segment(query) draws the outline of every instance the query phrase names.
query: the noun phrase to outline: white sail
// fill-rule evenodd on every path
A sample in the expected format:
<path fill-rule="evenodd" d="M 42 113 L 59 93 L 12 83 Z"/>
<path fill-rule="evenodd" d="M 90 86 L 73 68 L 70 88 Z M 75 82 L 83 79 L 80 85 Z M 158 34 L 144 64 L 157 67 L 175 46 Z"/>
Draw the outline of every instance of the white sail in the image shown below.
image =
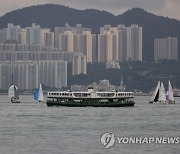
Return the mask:
<path fill-rule="evenodd" d="M 159 96 L 159 102 L 166 103 L 166 98 L 165 89 L 162 81 L 160 85 Z"/>
<path fill-rule="evenodd" d="M 43 102 L 44 98 L 43 97 L 43 92 L 41 84 L 40 83 L 39 90 L 39 96 L 38 101 L 39 101 Z"/>
<path fill-rule="evenodd" d="M 12 98 L 19 99 L 17 88 L 15 85 L 13 85 L 9 88 L 8 93 L 10 100 Z"/>
<path fill-rule="evenodd" d="M 150 102 L 154 102 L 156 96 L 160 87 L 160 81 L 159 81 L 152 96 L 150 100 Z"/>
<path fill-rule="evenodd" d="M 172 88 L 170 80 L 168 83 L 168 92 L 167 93 L 168 97 L 167 95 L 169 103 L 174 103 L 175 100 L 174 99 L 173 89 Z"/>
<path fill-rule="evenodd" d="M 13 98 L 15 94 L 14 93 L 14 85 L 13 85 L 9 88 L 8 93 L 8 95 L 11 100 L 12 96 Z"/>

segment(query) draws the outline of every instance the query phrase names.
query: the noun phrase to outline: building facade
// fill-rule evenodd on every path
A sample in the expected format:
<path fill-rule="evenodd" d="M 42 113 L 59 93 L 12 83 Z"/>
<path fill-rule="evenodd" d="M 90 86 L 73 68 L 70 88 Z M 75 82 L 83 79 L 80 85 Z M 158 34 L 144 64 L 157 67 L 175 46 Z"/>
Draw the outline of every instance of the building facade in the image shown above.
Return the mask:
<path fill-rule="evenodd" d="M 49 61 L 45 60 L 47 61 L 39 61 L 39 72 L 40 76 L 39 77 L 40 83 L 41 83 L 49 87 L 54 88 L 58 88 L 67 87 L 67 61 L 60 61 L 52 60 L 54 61 Z"/>
<path fill-rule="evenodd" d="M 157 62 L 160 60 L 178 60 L 178 38 L 176 37 L 168 37 L 166 38 L 159 38 L 154 40 L 154 61 Z"/>
<path fill-rule="evenodd" d="M 72 69 L 72 75 L 87 74 L 87 62 L 86 64 L 87 60 L 86 62 L 86 56 L 85 56 L 82 54 L 77 54 L 73 56 Z"/>
<path fill-rule="evenodd" d="M 106 26 L 100 28 L 100 33 L 98 36 L 98 62 L 115 61 L 119 61 L 119 62 L 131 60 L 134 61 L 142 61 L 142 27 L 140 27 L 137 25 L 131 25 L 131 27 L 126 27 L 123 25 L 119 25 L 116 27 L 111 27 L 111 25 L 104 25 Z"/>

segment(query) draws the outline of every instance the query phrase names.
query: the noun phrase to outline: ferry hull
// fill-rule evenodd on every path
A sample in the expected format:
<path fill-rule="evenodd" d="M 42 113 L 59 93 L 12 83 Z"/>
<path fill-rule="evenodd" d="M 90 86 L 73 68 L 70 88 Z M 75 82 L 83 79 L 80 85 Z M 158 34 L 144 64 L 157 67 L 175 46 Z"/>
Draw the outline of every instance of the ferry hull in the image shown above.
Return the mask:
<path fill-rule="evenodd" d="M 90 98 L 92 99 L 80 99 L 82 100 L 77 99 L 64 101 L 63 99 L 59 99 L 54 101 L 52 100 L 47 100 L 47 106 L 49 107 L 54 106 L 58 106 L 75 107 L 86 107 L 90 106 L 95 107 L 123 107 L 134 106 L 135 103 L 133 101 L 125 102 L 122 100 L 118 100 L 116 98 L 114 102 L 114 99 L 109 99 L 108 101 L 104 102 L 103 103 L 102 99 Z"/>

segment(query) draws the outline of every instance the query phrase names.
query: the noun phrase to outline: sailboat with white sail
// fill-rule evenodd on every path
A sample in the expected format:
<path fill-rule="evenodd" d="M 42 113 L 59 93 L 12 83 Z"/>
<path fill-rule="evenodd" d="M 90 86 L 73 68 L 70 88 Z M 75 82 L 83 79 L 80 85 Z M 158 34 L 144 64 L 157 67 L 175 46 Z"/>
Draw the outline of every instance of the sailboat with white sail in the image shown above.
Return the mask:
<path fill-rule="evenodd" d="M 34 93 L 34 99 L 39 102 L 43 102 L 44 100 L 43 92 L 41 83 L 40 82 L 39 88 L 36 89 Z"/>
<path fill-rule="evenodd" d="M 166 102 L 166 97 L 165 90 L 163 82 L 159 81 L 153 94 L 149 102 L 150 103 L 166 103 L 167 101 Z"/>
<path fill-rule="evenodd" d="M 10 98 L 12 103 L 20 103 L 18 92 L 17 86 L 13 85 L 9 88 L 8 92 L 9 98 Z"/>
<path fill-rule="evenodd" d="M 175 104 L 175 101 L 173 91 L 170 80 L 168 83 L 167 99 L 167 102 L 170 104 Z"/>

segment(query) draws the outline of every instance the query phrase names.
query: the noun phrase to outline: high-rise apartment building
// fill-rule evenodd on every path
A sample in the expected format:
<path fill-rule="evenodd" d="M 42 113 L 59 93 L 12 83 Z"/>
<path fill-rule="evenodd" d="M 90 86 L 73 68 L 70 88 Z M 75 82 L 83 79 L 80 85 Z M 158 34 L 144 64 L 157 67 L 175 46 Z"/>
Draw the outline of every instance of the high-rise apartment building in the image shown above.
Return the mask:
<path fill-rule="evenodd" d="M 74 34 L 81 34 L 85 31 L 90 31 L 91 33 L 91 29 L 89 28 L 83 28 L 81 24 L 77 24 L 76 27 L 71 27 L 71 26 L 67 24 L 66 23 L 64 27 L 55 27 L 54 30 L 54 36 L 55 36 L 54 40 L 55 44 L 55 48 L 59 48 L 59 36 L 60 34 L 64 34 L 66 30 L 67 31 L 70 31 Z"/>
<path fill-rule="evenodd" d="M 35 44 L 42 45 L 42 37 L 41 33 L 42 35 L 41 31 L 41 27 L 40 26 L 35 24 L 34 22 L 32 25 L 32 27 L 27 27 L 25 28 L 26 32 L 26 44 L 31 45 L 31 44 Z"/>
<path fill-rule="evenodd" d="M 39 61 L 39 63 L 40 83 L 44 84 L 50 87 L 51 87 L 55 88 L 54 87 L 58 88 L 67 87 L 67 62 L 65 61 L 49 61 L 45 60 L 47 61 Z"/>
<path fill-rule="evenodd" d="M 13 66 L 12 70 L 13 78 L 14 81 L 13 82 L 16 86 L 17 84 L 18 89 L 24 89 L 22 90 L 26 89 L 28 90 L 29 89 L 34 89 L 38 87 L 38 66 L 36 62 L 34 61 L 16 61 Z"/>
<path fill-rule="evenodd" d="M 95 34 L 91 34 L 91 29 L 85 28 L 81 28 L 83 27 L 79 24 L 77 24 L 76 27 L 71 27 L 68 25 L 65 26 L 67 27 L 55 27 L 55 46 L 56 48 L 60 48 L 63 51 L 68 51 L 73 52 L 71 51 L 82 53 L 87 56 L 87 62 L 92 63 L 92 61 L 96 61 L 92 58 L 96 58 L 96 36 Z M 59 41 L 58 43 L 56 42 Z"/>
<path fill-rule="evenodd" d="M 0 79 L 1 77 L 0 85 L 0 89 L 5 90 L 7 90 L 11 85 L 13 81 L 12 80 L 12 71 L 11 67 L 12 69 L 11 65 L 12 66 L 11 62 L 6 62 L 8 61 L 4 62 L 6 61 L 0 63 Z"/>
<path fill-rule="evenodd" d="M 7 27 L 8 28 L 4 28 L 3 31 L 4 38 L 3 43 L 20 43 L 21 41 L 21 34 L 20 36 L 21 31 L 21 27 L 18 25 L 19 26 L 15 26 L 11 23 L 9 23 Z"/>
<path fill-rule="evenodd" d="M 91 33 L 92 32 L 86 31 L 84 31 L 83 34 L 79 34 L 78 37 L 78 42 L 77 40 L 78 44 L 78 52 L 83 53 L 85 56 L 86 54 L 87 60 L 87 62 L 92 63 L 93 59 L 92 61 L 93 56 L 92 58 L 93 54 L 93 37 Z"/>
<path fill-rule="evenodd" d="M 138 27 L 138 25 L 131 25 L 130 30 L 131 28 L 131 59 L 134 61 L 142 61 L 142 27 Z"/>
<path fill-rule="evenodd" d="M 65 31 L 64 34 L 60 34 L 59 37 L 59 48 L 63 50 L 61 51 L 67 51 L 72 52 L 73 50 L 73 35 L 72 31 Z"/>
<path fill-rule="evenodd" d="M 4 31 L 2 30 L 0 30 L 0 43 L 4 43 L 5 38 L 4 37 Z"/>
<path fill-rule="evenodd" d="M 121 61 L 119 62 L 131 60 L 136 61 L 142 60 L 142 27 L 138 27 L 138 25 L 131 25 L 131 27 L 126 27 L 123 25 L 119 25 L 116 27 L 111 27 L 111 25 L 104 25 L 106 26 L 100 28 L 100 33 L 98 36 L 98 62 L 115 61 Z"/>
<path fill-rule="evenodd" d="M 85 56 L 82 54 L 76 54 L 73 56 L 72 69 L 72 75 L 87 74 L 87 65 L 86 56 Z"/>
<path fill-rule="evenodd" d="M 163 38 L 155 39 L 154 42 L 154 61 L 156 62 L 160 60 L 166 59 L 167 60 L 178 60 L 178 38 L 176 37 L 166 37 L 168 38 Z"/>
<path fill-rule="evenodd" d="M 54 48 L 54 33 L 49 31 L 51 30 L 49 29 L 47 30 L 42 30 L 42 46 L 45 47 L 49 47 Z"/>

